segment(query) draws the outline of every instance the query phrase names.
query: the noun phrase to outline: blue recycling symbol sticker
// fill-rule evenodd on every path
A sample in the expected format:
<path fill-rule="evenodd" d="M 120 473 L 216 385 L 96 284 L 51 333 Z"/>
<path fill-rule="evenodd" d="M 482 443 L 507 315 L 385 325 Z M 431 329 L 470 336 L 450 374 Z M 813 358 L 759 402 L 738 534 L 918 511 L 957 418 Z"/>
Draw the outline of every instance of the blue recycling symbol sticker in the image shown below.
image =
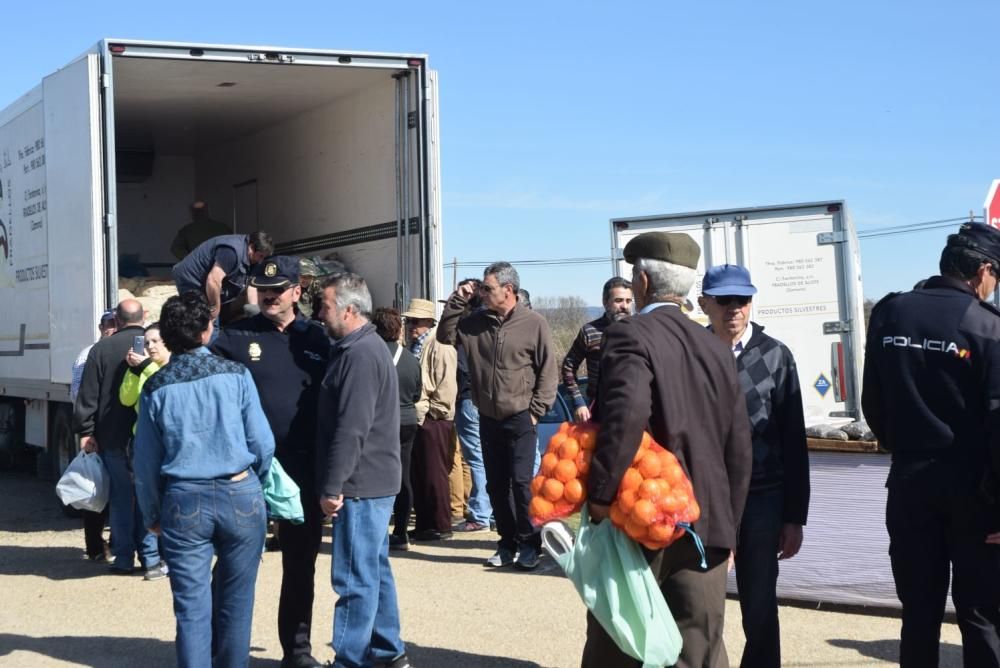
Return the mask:
<path fill-rule="evenodd" d="M 821 397 L 825 397 L 832 385 L 826 377 L 825 374 L 821 373 L 815 382 L 814 387 Z"/>

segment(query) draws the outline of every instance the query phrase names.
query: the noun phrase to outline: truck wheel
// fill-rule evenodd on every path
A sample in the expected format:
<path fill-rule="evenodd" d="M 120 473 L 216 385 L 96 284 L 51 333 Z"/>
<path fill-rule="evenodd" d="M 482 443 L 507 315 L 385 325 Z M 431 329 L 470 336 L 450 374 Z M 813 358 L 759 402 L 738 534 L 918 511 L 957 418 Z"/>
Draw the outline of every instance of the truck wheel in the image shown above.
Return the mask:
<path fill-rule="evenodd" d="M 68 404 L 59 404 L 53 412 L 48 448 L 52 469 L 53 480 L 58 480 L 69 464 L 76 455 L 78 449 L 76 437 L 71 428 L 72 420 L 72 406 Z"/>

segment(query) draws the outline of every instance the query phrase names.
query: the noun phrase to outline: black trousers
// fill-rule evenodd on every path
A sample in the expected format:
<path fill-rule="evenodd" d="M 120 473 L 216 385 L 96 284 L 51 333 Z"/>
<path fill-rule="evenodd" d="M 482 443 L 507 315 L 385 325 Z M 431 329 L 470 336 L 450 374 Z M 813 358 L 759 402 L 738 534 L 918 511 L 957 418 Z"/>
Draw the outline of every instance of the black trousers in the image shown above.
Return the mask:
<path fill-rule="evenodd" d="M 740 526 L 738 545 L 735 551 L 735 568 L 743 628 L 746 640 L 740 666 L 744 668 L 780 668 L 780 634 L 776 588 L 778 573 L 777 549 L 783 524 L 784 492 L 782 488 L 761 492 L 751 492 L 748 496 Z"/>
<path fill-rule="evenodd" d="M 411 479 L 411 458 L 418 424 L 400 425 L 400 454 L 402 474 L 401 488 L 395 499 L 393 511 L 394 522 L 393 527 L 393 534 L 399 536 L 406 537 L 409 519 L 413 506 L 413 491 Z"/>
<path fill-rule="evenodd" d="M 103 532 L 108 516 L 108 509 L 107 505 L 102 512 L 82 511 L 84 530 L 85 546 L 85 550 L 88 557 L 93 559 L 103 554 L 106 546 L 103 536 Z"/>
<path fill-rule="evenodd" d="M 322 516 L 317 495 L 311 486 L 301 486 L 302 490 L 302 501 L 305 523 L 297 525 L 285 520 L 279 521 L 278 537 L 282 555 L 282 577 L 278 613 L 278 624 L 279 640 L 286 657 L 311 654 L 311 626 L 314 596 L 315 565 L 322 537 Z"/>
<path fill-rule="evenodd" d="M 900 649 L 901 668 L 936 668 L 939 664 L 940 628 L 944 614 L 950 575 L 954 573 L 952 594 L 963 642 L 963 664 L 970 668 L 1000 667 L 1000 598 L 996 584 L 1000 579 L 1000 548 L 984 544 L 985 532 L 977 533 L 968 530 L 970 506 L 957 503 L 948 483 L 950 477 L 942 464 L 931 462 L 901 465 L 894 462 L 889 476 L 886 524 L 890 539 L 889 553 L 897 595 L 903 607 Z"/>
<path fill-rule="evenodd" d="M 488 493 L 492 506 L 500 539 L 499 547 L 514 551 L 520 545 L 530 545 L 540 550 L 540 535 L 531 522 L 529 514 L 531 495 L 530 485 L 532 477 L 535 457 L 537 436 L 528 411 L 524 411 L 499 421 L 480 413 L 480 431 Z"/>

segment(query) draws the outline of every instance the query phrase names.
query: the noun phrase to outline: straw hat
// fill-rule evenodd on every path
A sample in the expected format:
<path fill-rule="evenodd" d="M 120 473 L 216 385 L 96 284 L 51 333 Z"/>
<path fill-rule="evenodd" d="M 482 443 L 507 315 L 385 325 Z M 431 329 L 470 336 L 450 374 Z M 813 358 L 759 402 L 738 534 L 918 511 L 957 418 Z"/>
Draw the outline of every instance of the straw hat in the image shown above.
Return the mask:
<path fill-rule="evenodd" d="M 401 314 L 404 318 L 417 319 L 427 319 L 436 320 L 436 312 L 434 303 L 428 300 L 415 298 L 411 300 L 408 308 L 405 312 Z"/>

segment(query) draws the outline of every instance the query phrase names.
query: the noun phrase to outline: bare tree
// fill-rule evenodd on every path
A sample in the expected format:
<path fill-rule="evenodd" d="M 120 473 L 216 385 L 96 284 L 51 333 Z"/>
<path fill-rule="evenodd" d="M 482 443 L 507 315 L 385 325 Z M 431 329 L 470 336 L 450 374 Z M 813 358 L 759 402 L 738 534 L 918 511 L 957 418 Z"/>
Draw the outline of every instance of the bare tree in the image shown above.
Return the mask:
<path fill-rule="evenodd" d="M 543 297 L 533 298 L 533 308 L 546 318 L 552 332 L 553 341 L 557 363 L 561 364 L 580 328 L 588 320 L 586 304 L 582 298 L 575 296 L 561 296 L 557 297 Z M 580 376 L 586 375 L 585 363 L 578 372 Z"/>

